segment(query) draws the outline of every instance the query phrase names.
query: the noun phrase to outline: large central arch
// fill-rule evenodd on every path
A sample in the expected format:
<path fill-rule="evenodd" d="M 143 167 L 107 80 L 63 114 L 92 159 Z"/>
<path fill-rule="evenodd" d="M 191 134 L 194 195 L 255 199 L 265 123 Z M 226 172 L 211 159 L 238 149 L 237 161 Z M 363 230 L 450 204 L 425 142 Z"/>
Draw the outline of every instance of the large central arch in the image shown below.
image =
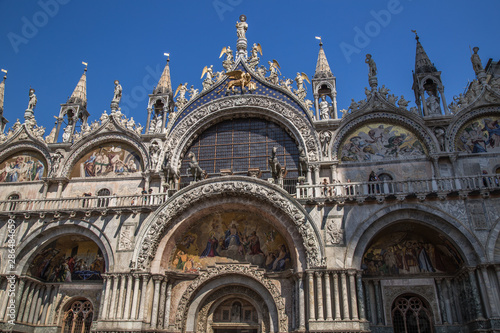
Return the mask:
<path fill-rule="evenodd" d="M 151 271 L 153 259 L 158 259 L 162 252 L 158 247 L 167 234 L 179 226 L 178 224 L 186 217 L 201 209 L 206 209 L 212 207 L 220 207 L 221 204 L 240 203 L 244 200 L 249 205 L 265 207 L 270 213 L 277 217 L 274 220 L 281 224 L 282 229 L 287 231 L 297 247 L 298 255 L 298 261 L 308 268 L 319 267 L 324 264 L 324 255 L 321 237 L 319 231 L 307 211 L 286 192 L 282 189 L 268 182 L 254 178 L 233 176 L 206 180 L 193 184 L 178 192 L 164 204 L 145 222 L 145 226 L 138 236 L 138 244 L 134 253 L 134 259 L 138 270 Z"/>

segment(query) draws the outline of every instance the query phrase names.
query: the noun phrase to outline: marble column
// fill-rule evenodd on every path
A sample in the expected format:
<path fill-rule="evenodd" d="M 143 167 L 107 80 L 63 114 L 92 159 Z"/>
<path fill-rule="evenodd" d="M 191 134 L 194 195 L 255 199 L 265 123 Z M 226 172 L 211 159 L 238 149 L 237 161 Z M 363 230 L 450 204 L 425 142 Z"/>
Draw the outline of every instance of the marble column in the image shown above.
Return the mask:
<path fill-rule="evenodd" d="M 322 281 L 323 273 L 321 272 L 316 272 L 315 274 L 316 278 L 317 290 L 317 318 L 319 321 L 323 321 L 324 319 L 323 297 L 322 285 Z"/>
<path fill-rule="evenodd" d="M 470 268 L 467 270 L 469 277 L 471 290 L 473 298 L 474 306 L 477 317 L 477 319 L 484 319 L 484 315 L 482 309 L 478 287 L 477 281 L 474 270 L 476 269 Z"/>
<path fill-rule="evenodd" d="M 37 325 L 39 323 L 43 309 L 43 302 L 46 297 L 47 297 L 46 292 L 47 294 L 47 287 L 44 285 L 42 285 L 39 293 L 33 321 L 33 324 Z"/>
<path fill-rule="evenodd" d="M 109 308 L 109 299 L 111 290 L 112 278 L 110 275 L 103 275 L 105 286 L 105 291 L 103 297 L 103 303 L 101 313 L 101 318 L 104 319 L 108 319 L 109 317 L 108 306 Z"/>
<path fill-rule="evenodd" d="M 314 176 L 314 181 L 313 181 L 315 185 L 319 185 L 321 183 L 320 180 L 320 169 L 319 165 L 315 164 L 314 166 L 313 164 Z M 318 193 L 322 190 L 320 188 L 314 187 L 314 196 L 316 197 L 320 196 L 320 193 Z"/>
<path fill-rule="evenodd" d="M 307 273 L 308 279 L 308 283 L 309 303 L 309 321 L 314 321 L 316 320 L 315 307 L 315 295 L 314 284 L 313 275 L 312 271 Z"/>
<path fill-rule="evenodd" d="M 357 272 L 356 277 L 356 282 L 358 302 L 359 314 L 359 319 L 363 321 L 367 320 L 366 319 L 365 308 L 365 304 L 363 286 L 362 280 L 361 278 L 362 274 L 361 272 Z"/>
<path fill-rule="evenodd" d="M 458 324 L 458 322 L 457 318 L 459 318 L 459 316 L 456 310 L 460 307 L 455 304 L 454 299 L 454 292 L 452 284 L 451 278 L 446 278 L 445 281 L 447 292 L 447 309 L 450 314 L 450 318 L 452 323 L 454 324 Z"/>
<path fill-rule="evenodd" d="M 47 288 L 45 302 L 41 317 L 40 322 L 41 325 L 45 325 L 47 323 L 48 313 L 50 308 L 52 304 L 52 299 L 54 291 L 54 286 L 52 285 L 48 285 Z"/>
<path fill-rule="evenodd" d="M 164 318 L 163 327 L 164 329 L 168 329 L 169 327 L 170 311 L 171 303 L 172 283 L 169 283 L 168 279 L 166 282 L 167 286 L 166 298 L 165 305 Z"/>
<path fill-rule="evenodd" d="M 487 315 L 490 319 L 490 317 L 496 318 L 499 316 L 497 304 L 496 306 L 494 296 L 493 294 L 495 290 L 490 282 L 489 274 L 488 273 L 488 269 L 486 265 L 480 266 L 480 270 L 482 277 L 482 283 L 479 284 L 481 288 L 485 291 L 482 293 L 486 296 L 484 297 L 486 305 L 488 311 Z"/>
<path fill-rule="evenodd" d="M 335 320 L 341 320 L 340 305 L 340 300 L 339 283 L 338 272 L 334 272 L 333 275 L 334 298 L 335 310 Z"/>
<path fill-rule="evenodd" d="M 374 323 L 373 317 L 371 309 L 371 305 L 370 288 L 370 281 L 363 281 L 364 289 L 364 295 L 366 302 L 366 319 L 372 323 Z"/>
<path fill-rule="evenodd" d="M 23 313 L 25 310 L 25 305 L 28 293 L 29 293 L 30 286 L 32 282 L 28 281 L 26 281 L 23 279 L 19 279 L 18 292 L 17 290 L 16 301 L 17 316 L 16 320 L 18 321 L 22 321 Z M 5 297 L 6 301 L 8 300 L 7 296 L 6 298 Z M 5 314 L 7 315 L 7 311 Z M 6 317 L 3 318 L 7 319 Z"/>
<path fill-rule="evenodd" d="M 29 287 L 29 293 L 25 299 L 25 303 L 20 305 L 24 308 L 24 312 L 21 320 L 18 319 L 18 321 L 26 322 L 24 323 L 28 322 L 29 316 L 29 314 L 31 306 L 30 306 L 33 299 L 33 295 L 36 287 L 36 283 L 32 282 Z"/>
<path fill-rule="evenodd" d="M 124 313 L 123 314 L 124 306 L 125 287 L 127 275 L 121 274 L 119 277 L 120 281 L 119 290 L 119 296 L 117 308 L 116 318 L 119 319 L 123 319 Z"/>
<path fill-rule="evenodd" d="M 61 198 L 62 194 L 63 187 L 63 183 L 64 182 L 60 181 L 58 183 L 57 193 L 56 196 L 57 198 Z"/>
<path fill-rule="evenodd" d="M 147 108 L 148 113 L 146 126 L 145 133 L 148 134 L 150 129 L 151 118 L 152 108 L 147 107 L 149 108 Z"/>
<path fill-rule="evenodd" d="M 158 318 L 158 310 L 160 291 L 160 284 L 163 278 L 163 277 L 158 275 L 154 275 L 153 278 L 154 284 L 153 299 L 151 315 L 151 321 L 150 328 L 152 329 L 156 329 Z"/>
<path fill-rule="evenodd" d="M 131 301 L 132 293 L 132 282 L 133 277 L 132 275 L 128 275 L 127 278 L 127 283 L 126 294 L 125 305 L 124 310 L 123 319 L 130 319 L 131 315 L 130 314 Z"/>
<path fill-rule="evenodd" d="M 333 320 L 332 313 L 331 293 L 331 288 L 330 286 L 331 282 L 330 278 L 330 274 L 329 272 L 325 272 L 325 298 L 326 316 L 326 320 L 329 321 Z"/>
<path fill-rule="evenodd" d="M 383 312 L 382 305 L 383 307 L 382 297 L 381 299 L 380 281 L 378 280 L 374 280 L 375 300 L 377 316 L 377 325 L 384 325 Z"/>
<path fill-rule="evenodd" d="M 350 302 L 351 306 L 352 320 L 359 320 L 358 314 L 357 297 L 357 291 L 356 287 L 355 276 L 356 272 L 354 271 L 349 271 L 348 274 L 349 278 L 350 290 L 350 297 L 351 301 Z"/>
<path fill-rule="evenodd" d="M 444 325 L 448 324 L 447 318 L 447 314 L 444 300 L 444 296 L 442 288 L 442 280 L 441 278 L 437 278 L 435 279 L 435 283 L 437 290 L 438 297 L 441 313 L 441 318 Z"/>
<path fill-rule="evenodd" d="M 108 318 L 112 319 L 116 319 L 116 309 L 117 295 L 119 290 L 118 287 L 119 280 L 119 276 L 113 273 L 112 278 L 113 282 L 111 292 L 112 292 L 111 299 L 111 303 Z"/>
<path fill-rule="evenodd" d="M 144 274 L 143 276 L 142 274 L 142 280 L 141 295 L 139 311 L 139 320 L 142 321 L 144 320 L 144 315 L 147 310 L 148 305 L 147 302 L 147 287 L 149 280 L 149 276 Z"/>
<path fill-rule="evenodd" d="M 137 274 L 133 274 L 134 284 L 133 294 L 132 301 L 132 307 L 130 315 L 130 319 L 134 320 L 137 319 L 137 306 L 139 302 L 139 289 L 140 279 L 140 275 Z"/>
<path fill-rule="evenodd" d="M 47 315 L 46 322 L 49 326 L 50 325 L 54 324 L 53 321 L 54 316 L 55 312 L 56 305 L 56 301 L 58 294 L 58 286 L 54 285 L 53 286 L 53 291 L 50 300 L 50 305 L 47 311 Z"/>
<path fill-rule="evenodd" d="M 42 286 L 38 284 L 37 284 L 35 288 L 35 291 L 32 298 L 31 299 L 31 303 L 29 312 L 29 316 L 27 320 L 27 323 L 34 323 L 34 321 L 36 310 L 38 304 L 38 300 L 40 292 Z"/>
<path fill-rule="evenodd" d="M 342 319 L 345 320 L 350 320 L 348 293 L 347 276 L 347 272 L 342 272 L 341 275 L 341 284 L 342 294 L 343 300 L 342 298 L 343 304 L 343 315 Z"/>
<path fill-rule="evenodd" d="M 303 275 L 299 274 L 298 278 L 299 288 L 299 330 L 301 331 L 305 330 L 305 303 L 304 286 L 304 282 Z"/>
<path fill-rule="evenodd" d="M 166 294 L 167 278 L 165 277 L 161 280 L 160 291 L 160 295 L 158 321 L 159 321 L 158 326 L 160 328 L 164 327 L 163 326 L 164 317 L 165 309 Z"/>

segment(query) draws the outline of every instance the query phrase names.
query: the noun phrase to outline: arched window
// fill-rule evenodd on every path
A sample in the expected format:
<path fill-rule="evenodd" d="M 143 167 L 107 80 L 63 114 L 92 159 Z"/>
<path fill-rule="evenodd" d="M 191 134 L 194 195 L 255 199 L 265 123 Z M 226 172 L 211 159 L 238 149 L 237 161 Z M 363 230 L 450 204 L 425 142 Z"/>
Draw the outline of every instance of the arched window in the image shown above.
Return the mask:
<path fill-rule="evenodd" d="M 93 315 L 93 307 L 90 301 L 86 300 L 80 300 L 72 303 L 70 307 L 65 313 L 63 318 L 62 333 L 89 333 L 91 327 Z"/>
<path fill-rule="evenodd" d="M 394 333 L 432 333 L 433 331 L 431 316 L 431 313 L 424 303 L 419 297 L 411 295 L 402 295 L 395 300 L 392 306 L 392 313 Z"/>
<path fill-rule="evenodd" d="M 8 198 L 9 201 L 15 201 L 20 199 L 20 198 L 19 194 L 14 193 L 9 195 Z M 13 211 L 16 210 L 17 202 L 13 202 L 9 204 L 9 210 Z"/>
<path fill-rule="evenodd" d="M 105 198 L 99 198 L 97 202 L 97 206 L 100 207 L 108 207 L 109 203 L 109 197 L 111 194 L 110 190 L 106 188 L 105 188 L 98 190 L 97 195 L 99 197 L 107 197 Z"/>

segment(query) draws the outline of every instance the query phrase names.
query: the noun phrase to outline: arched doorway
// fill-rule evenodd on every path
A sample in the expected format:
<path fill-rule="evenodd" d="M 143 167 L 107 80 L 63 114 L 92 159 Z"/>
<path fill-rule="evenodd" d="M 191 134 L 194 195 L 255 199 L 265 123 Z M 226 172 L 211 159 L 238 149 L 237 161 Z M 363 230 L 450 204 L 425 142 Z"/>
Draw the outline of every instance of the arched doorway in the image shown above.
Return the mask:
<path fill-rule="evenodd" d="M 391 311 L 394 333 L 433 333 L 432 318 L 432 314 L 429 308 L 423 300 L 419 296 L 408 294 L 410 295 L 401 295 L 393 302 Z"/>

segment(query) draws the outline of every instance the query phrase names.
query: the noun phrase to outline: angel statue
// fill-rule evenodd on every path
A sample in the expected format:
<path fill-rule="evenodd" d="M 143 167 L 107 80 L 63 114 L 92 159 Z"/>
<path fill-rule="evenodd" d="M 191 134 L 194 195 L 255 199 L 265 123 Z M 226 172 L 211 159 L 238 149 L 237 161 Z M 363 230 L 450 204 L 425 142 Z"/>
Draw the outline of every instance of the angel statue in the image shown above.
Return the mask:
<path fill-rule="evenodd" d="M 223 66 L 226 71 L 230 71 L 234 64 L 234 61 L 233 52 L 230 48 L 229 46 L 222 48 L 219 58 L 221 58 L 224 54 L 226 55 L 226 59 L 223 62 Z"/>
<path fill-rule="evenodd" d="M 281 74 L 279 70 L 280 68 L 280 66 L 278 62 L 274 59 L 273 58 L 273 62 L 269 61 L 268 60 L 269 68 L 268 72 L 270 72 L 270 74 L 268 78 L 266 79 L 270 82 L 276 85 L 278 85 L 279 81 L 278 75 Z"/>
<path fill-rule="evenodd" d="M 262 54 L 262 48 L 260 44 L 259 43 L 255 44 L 254 42 L 251 52 L 251 55 L 247 62 L 252 69 L 254 69 L 259 63 L 260 59 L 258 55 L 260 53 L 261 56 Z"/>
<path fill-rule="evenodd" d="M 183 108 L 183 107 L 187 102 L 185 95 L 188 90 L 187 86 L 187 82 L 184 84 L 180 83 L 175 92 L 174 97 L 179 93 L 179 97 L 177 97 L 176 101 L 176 105 L 178 109 L 179 110 Z"/>
<path fill-rule="evenodd" d="M 366 56 L 365 63 L 367 63 L 369 68 L 369 77 L 375 77 L 377 74 L 377 69 L 375 61 L 372 58 L 371 54 L 367 54 Z"/>
<path fill-rule="evenodd" d="M 213 84 L 213 75 L 214 77 L 213 70 L 213 65 L 210 65 L 210 67 L 205 66 L 202 72 L 201 79 L 206 73 L 206 77 L 205 79 L 202 83 L 203 87 L 203 91 L 204 91 L 210 88 Z"/>
<path fill-rule="evenodd" d="M 295 93 L 300 100 L 304 100 L 307 94 L 307 92 L 305 88 L 304 81 L 305 80 L 310 84 L 311 84 L 309 79 L 307 75 L 304 73 L 303 72 L 301 73 L 298 72 L 296 77 L 295 80 L 297 84 L 297 89 L 295 92 Z"/>

